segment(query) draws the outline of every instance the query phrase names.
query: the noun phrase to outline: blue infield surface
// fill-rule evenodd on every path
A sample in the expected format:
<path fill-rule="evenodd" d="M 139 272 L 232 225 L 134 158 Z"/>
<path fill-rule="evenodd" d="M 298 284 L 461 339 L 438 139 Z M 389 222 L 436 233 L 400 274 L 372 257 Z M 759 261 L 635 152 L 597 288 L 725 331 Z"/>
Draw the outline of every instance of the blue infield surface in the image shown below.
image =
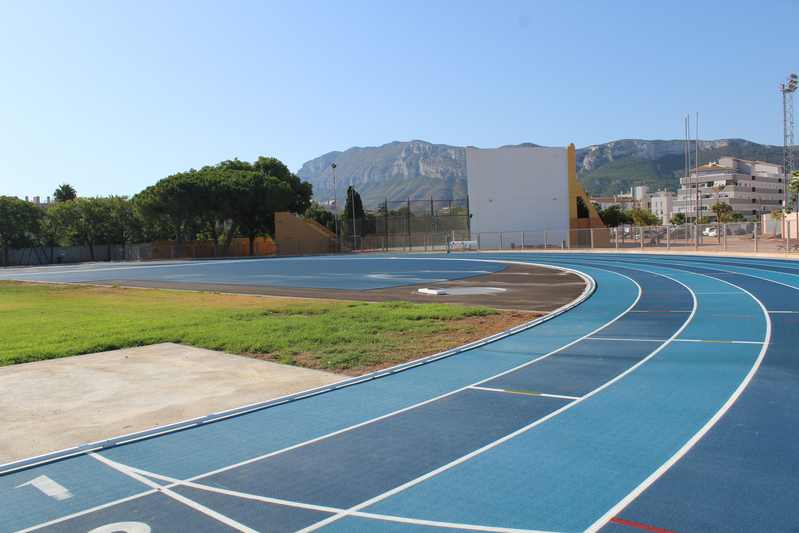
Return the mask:
<path fill-rule="evenodd" d="M 323 390 L 190 424 L 76 449 L 70 454 L 0 466 L 0 531 L 156 532 L 161 531 L 378 531 L 406 533 L 444 531 L 732 531 L 799 531 L 799 454 L 794 440 L 799 418 L 799 263 L 765 259 L 563 253 L 473 254 L 338 257 L 50 267 L 1 271 L 0 279 L 57 282 L 159 281 L 364 290 L 478 276 L 504 269 L 507 261 L 536 263 L 580 272 L 589 282 L 582 299 L 553 316 L 472 347 Z"/>

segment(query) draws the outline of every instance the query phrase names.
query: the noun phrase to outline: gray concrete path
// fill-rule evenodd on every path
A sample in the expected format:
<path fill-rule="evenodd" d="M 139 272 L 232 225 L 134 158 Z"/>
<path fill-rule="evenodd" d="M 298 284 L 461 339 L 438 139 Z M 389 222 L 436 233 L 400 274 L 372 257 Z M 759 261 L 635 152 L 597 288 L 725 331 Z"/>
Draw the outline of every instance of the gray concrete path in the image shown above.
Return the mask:
<path fill-rule="evenodd" d="M 342 380 L 345 376 L 321 371 L 290 366 L 171 343 L 153 345 L 17 365 L 0 368 L 0 464 L 11 461 L 182 420 L 269 399 Z"/>

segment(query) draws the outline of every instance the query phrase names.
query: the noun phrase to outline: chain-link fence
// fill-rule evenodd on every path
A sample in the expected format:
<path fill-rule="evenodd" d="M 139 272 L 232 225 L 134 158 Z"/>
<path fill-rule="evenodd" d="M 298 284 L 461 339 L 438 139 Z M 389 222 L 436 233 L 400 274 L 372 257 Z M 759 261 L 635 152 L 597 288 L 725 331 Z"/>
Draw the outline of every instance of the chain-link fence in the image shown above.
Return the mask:
<path fill-rule="evenodd" d="M 790 220 L 784 224 L 770 225 L 765 231 L 760 223 L 750 222 L 704 224 L 687 224 L 676 226 L 622 226 L 610 228 L 534 231 L 517 231 L 476 233 L 470 236 L 482 250 L 545 249 L 599 249 L 624 251 L 643 250 L 665 250 L 684 251 L 799 254 L 799 241 L 796 228 L 792 228 Z"/>

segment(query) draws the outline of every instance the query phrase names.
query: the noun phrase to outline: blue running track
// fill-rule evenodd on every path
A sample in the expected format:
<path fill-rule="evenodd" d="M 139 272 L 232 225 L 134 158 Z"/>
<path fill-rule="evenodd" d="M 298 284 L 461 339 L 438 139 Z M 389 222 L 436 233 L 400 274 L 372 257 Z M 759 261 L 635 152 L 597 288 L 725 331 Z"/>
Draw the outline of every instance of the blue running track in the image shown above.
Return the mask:
<path fill-rule="evenodd" d="M 607 531 L 617 533 L 688 531 L 799 531 L 799 455 L 796 444 L 799 415 L 799 262 L 747 258 L 559 253 L 476 254 L 338 257 L 49 267 L 0 271 L 0 278 L 50 282 L 167 281 L 364 290 L 478 276 L 503 269 L 507 261 L 535 263 L 577 271 L 589 282 L 582 298 L 553 316 L 465 348 L 305 394 L 28 461 L 0 466 L 0 531 L 154 532 L 159 531 L 373 531 L 406 533 L 448 531 Z"/>

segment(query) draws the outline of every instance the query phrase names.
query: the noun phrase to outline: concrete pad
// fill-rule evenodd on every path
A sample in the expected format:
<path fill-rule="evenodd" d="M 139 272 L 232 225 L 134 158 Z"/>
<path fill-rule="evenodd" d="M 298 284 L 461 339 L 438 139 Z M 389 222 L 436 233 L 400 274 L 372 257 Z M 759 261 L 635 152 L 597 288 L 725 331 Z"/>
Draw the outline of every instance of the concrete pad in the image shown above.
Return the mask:
<path fill-rule="evenodd" d="M 170 343 L 153 345 L 4 367 L 0 368 L 0 464 L 89 442 L 146 429 L 289 394 L 342 380 L 344 376 L 321 371 L 296 367 Z"/>

